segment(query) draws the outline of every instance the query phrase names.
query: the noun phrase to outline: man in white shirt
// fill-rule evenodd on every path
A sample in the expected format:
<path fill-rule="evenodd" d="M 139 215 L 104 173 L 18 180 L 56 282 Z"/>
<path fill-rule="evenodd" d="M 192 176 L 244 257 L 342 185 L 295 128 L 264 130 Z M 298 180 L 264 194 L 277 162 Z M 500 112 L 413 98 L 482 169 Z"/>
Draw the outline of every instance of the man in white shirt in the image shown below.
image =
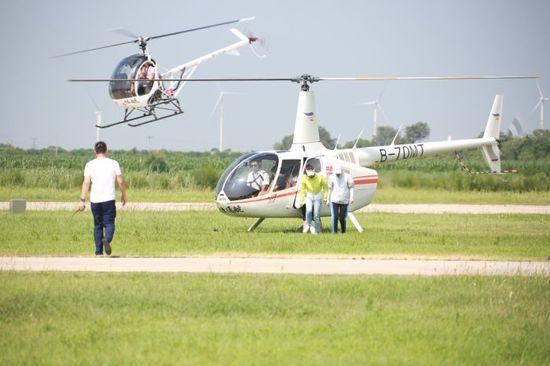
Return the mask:
<path fill-rule="evenodd" d="M 333 167 L 333 174 L 330 176 L 328 185 L 329 189 L 329 197 L 328 202 L 330 202 L 331 207 L 332 229 L 332 233 L 337 233 L 338 229 L 338 221 L 340 222 L 342 234 L 346 232 L 346 221 L 348 210 L 348 206 L 353 203 L 354 189 L 354 181 L 350 174 L 344 172 L 339 164 L 335 164 Z"/>
<path fill-rule="evenodd" d="M 252 169 L 249 173 L 247 177 L 247 185 L 255 190 L 259 191 L 259 194 L 265 193 L 267 191 L 270 181 L 269 174 L 262 169 L 260 169 L 260 165 L 257 160 L 253 160 L 250 164 Z"/>
<path fill-rule="evenodd" d="M 121 190 L 121 200 L 123 207 L 126 203 L 126 189 L 118 162 L 107 157 L 107 148 L 106 143 L 102 141 L 98 141 L 94 147 L 96 158 L 88 162 L 85 167 L 79 210 L 81 211 L 85 210 L 85 202 L 91 183 L 90 204 L 94 220 L 94 229 L 95 255 L 102 255 L 104 250 L 107 255 L 111 255 L 111 242 L 113 239 L 115 228 L 116 209 L 115 202 L 115 190 L 114 181 L 116 180 Z"/>

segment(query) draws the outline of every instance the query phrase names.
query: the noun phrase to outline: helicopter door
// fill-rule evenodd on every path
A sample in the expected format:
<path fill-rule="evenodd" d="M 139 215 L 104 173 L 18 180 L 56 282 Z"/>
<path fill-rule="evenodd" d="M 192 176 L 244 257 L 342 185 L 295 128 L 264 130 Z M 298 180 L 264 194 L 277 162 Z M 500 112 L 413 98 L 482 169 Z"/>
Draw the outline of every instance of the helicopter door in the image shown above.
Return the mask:
<path fill-rule="evenodd" d="M 295 187 L 297 186 L 298 178 L 300 174 L 301 163 L 300 159 L 289 159 L 285 160 L 282 160 L 280 170 L 277 177 L 275 178 L 273 186 L 273 192 L 276 192 Z"/>

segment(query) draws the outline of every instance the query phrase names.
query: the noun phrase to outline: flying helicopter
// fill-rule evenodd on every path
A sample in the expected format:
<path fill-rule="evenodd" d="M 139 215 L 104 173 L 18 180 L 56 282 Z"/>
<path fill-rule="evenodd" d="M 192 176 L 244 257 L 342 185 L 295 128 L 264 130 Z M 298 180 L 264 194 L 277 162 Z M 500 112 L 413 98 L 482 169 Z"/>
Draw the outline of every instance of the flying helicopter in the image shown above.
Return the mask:
<path fill-rule="evenodd" d="M 251 46 L 256 41 L 265 46 L 265 40 L 250 35 L 246 35 L 235 28 L 231 28 L 230 32 L 238 38 L 237 42 L 224 47 L 172 68 L 164 72 L 160 72 L 158 63 L 152 57 L 147 48 L 148 42 L 152 40 L 216 27 L 253 20 L 256 17 L 247 17 L 169 33 L 145 37 L 136 35 L 126 30 L 117 30 L 120 32 L 133 38 L 129 41 L 83 50 L 57 55 L 51 58 L 57 58 L 135 43 L 139 46 L 141 52 L 126 57 L 119 62 L 115 68 L 109 81 L 109 91 L 111 100 L 124 109 L 124 115 L 122 120 L 105 124 L 96 124 L 96 128 L 106 128 L 127 123 L 132 128 L 178 115 L 184 113 L 177 97 L 186 83 L 186 79 L 191 77 L 198 67 L 204 62 L 222 54 L 239 55 L 238 49 L 249 44 L 256 56 L 261 57 Z M 86 80 L 91 82 L 100 80 Z"/>
<path fill-rule="evenodd" d="M 492 173 L 501 174 L 499 137 L 502 114 L 503 95 L 495 96 L 485 128 L 483 136 L 479 138 L 405 144 L 395 144 L 395 138 L 390 145 L 359 148 L 354 147 L 347 149 L 329 149 L 322 144 L 319 137 L 319 128 L 315 111 L 315 97 L 310 87 L 312 83 L 323 81 L 423 80 L 480 80 L 503 79 L 538 79 L 538 76 L 450 76 L 390 77 L 319 77 L 304 74 L 295 77 L 241 78 L 187 78 L 187 82 L 274 82 L 288 81 L 300 84 L 292 145 L 289 151 L 274 151 L 270 150 L 251 152 L 238 157 L 222 174 L 215 189 L 217 207 L 222 213 L 232 216 L 257 218 L 247 230 L 252 232 L 267 218 L 275 218 L 302 217 L 298 204 L 298 184 L 305 172 L 305 167 L 308 163 L 313 166 L 316 172 L 327 178 L 332 174 L 333 167 L 337 164 L 353 178 L 355 185 L 354 202 L 349 205 L 348 217 L 360 233 L 363 229 L 353 213 L 372 202 L 377 188 L 378 174 L 373 166 L 394 161 L 414 159 L 445 152 L 476 148 L 481 148 L 484 157 Z M 257 190 L 247 183 L 247 176 L 252 170 L 253 162 L 270 175 L 270 182 L 266 190 Z M 322 217 L 330 216 L 330 208 L 323 206 L 320 213 Z M 182 79 L 164 79 L 164 81 L 177 81 Z M 76 82 L 85 80 L 71 79 Z"/>

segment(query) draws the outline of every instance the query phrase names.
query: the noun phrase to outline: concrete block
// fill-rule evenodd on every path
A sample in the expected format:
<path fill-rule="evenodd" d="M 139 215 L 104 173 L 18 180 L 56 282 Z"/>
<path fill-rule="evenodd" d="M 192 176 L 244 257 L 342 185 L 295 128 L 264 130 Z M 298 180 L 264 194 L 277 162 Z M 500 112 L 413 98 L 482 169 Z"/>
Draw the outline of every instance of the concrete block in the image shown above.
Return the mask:
<path fill-rule="evenodd" d="M 11 213 L 14 214 L 24 214 L 26 211 L 26 200 L 24 199 L 12 199 L 11 201 L 10 199 L 10 204 L 9 208 Z"/>

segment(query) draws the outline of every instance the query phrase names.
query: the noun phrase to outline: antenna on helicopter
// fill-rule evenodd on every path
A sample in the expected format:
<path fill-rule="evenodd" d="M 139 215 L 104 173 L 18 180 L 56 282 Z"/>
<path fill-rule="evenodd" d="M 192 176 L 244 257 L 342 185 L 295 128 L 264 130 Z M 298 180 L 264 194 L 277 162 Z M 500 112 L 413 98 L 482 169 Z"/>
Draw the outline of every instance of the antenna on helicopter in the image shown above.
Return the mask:
<path fill-rule="evenodd" d="M 115 47 L 128 44 L 135 43 L 140 47 L 141 51 L 145 54 L 147 53 L 147 43 L 151 40 L 187 33 L 195 31 L 207 29 L 230 24 L 249 21 L 255 19 L 255 16 L 242 18 L 209 25 L 187 29 L 169 33 L 146 37 L 137 35 L 127 30 L 119 28 L 112 31 L 134 38 L 132 40 L 98 47 L 76 51 L 52 56 L 49 58 L 57 58 L 89 52 L 109 48 Z"/>
<path fill-rule="evenodd" d="M 338 134 L 334 147 L 333 151 L 334 150 L 337 150 L 339 141 L 340 141 L 341 134 Z"/>
<path fill-rule="evenodd" d="M 364 131 L 364 128 L 362 128 L 359 133 L 357 138 L 352 148 L 355 149 Z"/>
<path fill-rule="evenodd" d="M 396 140 L 400 133 L 401 127 L 402 129 L 403 124 L 401 124 L 398 129 L 390 145 L 391 146 L 393 146 L 394 145 Z"/>

